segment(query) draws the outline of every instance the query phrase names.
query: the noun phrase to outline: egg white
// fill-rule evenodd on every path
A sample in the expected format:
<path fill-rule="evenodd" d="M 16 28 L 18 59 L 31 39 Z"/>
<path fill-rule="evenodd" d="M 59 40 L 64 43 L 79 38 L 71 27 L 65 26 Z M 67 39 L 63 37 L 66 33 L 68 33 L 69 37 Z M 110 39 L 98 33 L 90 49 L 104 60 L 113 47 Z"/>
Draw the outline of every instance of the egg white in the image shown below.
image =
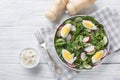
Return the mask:
<path fill-rule="evenodd" d="M 71 24 L 67 24 L 66 25 L 65 24 L 61 30 L 61 31 L 60 35 L 64 38 L 66 38 L 68 35 L 71 29 Z M 66 29 L 67 29 L 67 30 L 66 31 Z"/>
<path fill-rule="evenodd" d="M 76 27 L 75 26 L 70 24 L 66 24 L 66 26 L 65 24 L 61 30 L 61 31 L 60 35 L 64 38 L 66 38 L 68 35 L 70 31 L 76 31 Z M 67 28 L 70 30 L 67 30 L 67 32 L 65 30 L 66 27 Z M 64 31 L 67 33 L 65 35 L 64 32 Z"/>
<path fill-rule="evenodd" d="M 97 26 L 96 28 L 95 23 L 94 25 L 91 21 L 87 20 L 83 20 L 82 23 L 85 28 L 92 30 L 97 30 Z M 90 27 L 85 24 L 88 23 L 92 25 L 91 29 Z"/>
<path fill-rule="evenodd" d="M 101 50 L 97 52 L 92 56 L 92 63 L 95 63 L 99 61 L 102 57 L 104 53 L 104 52 L 105 51 Z M 94 58 L 96 54 L 97 53 L 100 52 L 101 54 L 101 56 L 97 59 Z"/>
<path fill-rule="evenodd" d="M 72 64 L 76 59 L 76 56 L 75 58 L 73 53 L 72 55 L 68 50 L 64 49 L 62 51 L 62 55 L 65 61 L 68 63 Z M 66 56 L 64 55 L 66 51 L 67 52 L 70 54 L 71 58 L 70 60 L 66 59 Z"/>

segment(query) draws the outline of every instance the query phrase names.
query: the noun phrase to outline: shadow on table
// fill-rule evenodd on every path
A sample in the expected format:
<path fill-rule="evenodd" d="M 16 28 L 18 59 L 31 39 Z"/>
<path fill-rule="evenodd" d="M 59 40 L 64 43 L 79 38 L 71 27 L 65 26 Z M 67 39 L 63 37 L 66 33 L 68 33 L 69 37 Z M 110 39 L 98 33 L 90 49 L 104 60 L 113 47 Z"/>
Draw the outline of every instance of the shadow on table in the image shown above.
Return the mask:
<path fill-rule="evenodd" d="M 40 69 L 42 69 L 40 65 L 41 64 L 37 64 L 39 65 L 34 68 L 29 69 L 25 69 L 29 74 L 34 75 L 38 75 L 38 72 L 39 74 L 42 70 Z"/>

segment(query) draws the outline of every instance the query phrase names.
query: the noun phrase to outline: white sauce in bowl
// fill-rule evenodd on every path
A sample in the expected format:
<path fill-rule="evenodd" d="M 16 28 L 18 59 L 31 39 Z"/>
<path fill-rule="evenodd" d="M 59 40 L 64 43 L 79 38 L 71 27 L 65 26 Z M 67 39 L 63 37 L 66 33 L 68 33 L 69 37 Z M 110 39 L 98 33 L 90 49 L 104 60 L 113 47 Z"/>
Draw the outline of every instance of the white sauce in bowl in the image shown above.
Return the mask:
<path fill-rule="evenodd" d="M 39 61 L 39 54 L 38 56 L 37 51 L 31 48 L 27 48 L 23 50 L 22 51 L 20 55 L 20 61 L 23 66 L 27 68 L 32 68 L 38 65 Z"/>

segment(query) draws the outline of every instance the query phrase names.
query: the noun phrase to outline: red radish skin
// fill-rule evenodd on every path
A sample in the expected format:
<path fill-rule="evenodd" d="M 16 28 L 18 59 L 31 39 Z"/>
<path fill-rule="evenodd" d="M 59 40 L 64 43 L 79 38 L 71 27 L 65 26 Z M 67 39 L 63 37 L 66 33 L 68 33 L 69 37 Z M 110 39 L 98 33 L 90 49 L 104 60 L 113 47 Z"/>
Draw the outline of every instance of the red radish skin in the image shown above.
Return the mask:
<path fill-rule="evenodd" d="M 62 26 L 61 26 L 57 29 L 60 30 L 64 27 Z"/>
<path fill-rule="evenodd" d="M 57 33 L 57 37 L 60 37 L 60 34 L 61 30 L 58 30 Z"/>
<path fill-rule="evenodd" d="M 57 33 L 57 37 L 60 37 L 60 33 L 62 28 L 64 27 L 62 26 L 61 25 L 58 29 Z"/>
<path fill-rule="evenodd" d="M 91 38 L 89 37 L 85 37 L 83 40 L 83 42 L 88 43 L 89 42 Z"/>
<path fill-rule="evenodd" d="M 67 64 L 68 66 L 72 68 L 76 67 L 76 65 L 68 63 Z"/>

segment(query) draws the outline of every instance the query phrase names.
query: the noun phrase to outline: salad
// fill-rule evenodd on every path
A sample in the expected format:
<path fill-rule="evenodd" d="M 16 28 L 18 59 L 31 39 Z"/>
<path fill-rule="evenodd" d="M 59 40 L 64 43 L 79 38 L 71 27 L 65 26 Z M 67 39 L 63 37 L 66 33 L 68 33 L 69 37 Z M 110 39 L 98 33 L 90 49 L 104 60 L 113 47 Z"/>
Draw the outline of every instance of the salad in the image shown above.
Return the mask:
<path fill-rule="evenodd" d="M 64 21 L 58 28 L 55 35 L 54 41 L 54 45 L 57 53 L 59 57 L 65 64 L 71 68 L 78 69 L 90 69 L 99 64 L 101 61 L 108 53 L 107 49 L 108 39 L 105 32 L 104 28 L 105 27 L 93 18 L 94 17 L 88 16 L 79 16 L 71 18 L 70 18 Z"/>

